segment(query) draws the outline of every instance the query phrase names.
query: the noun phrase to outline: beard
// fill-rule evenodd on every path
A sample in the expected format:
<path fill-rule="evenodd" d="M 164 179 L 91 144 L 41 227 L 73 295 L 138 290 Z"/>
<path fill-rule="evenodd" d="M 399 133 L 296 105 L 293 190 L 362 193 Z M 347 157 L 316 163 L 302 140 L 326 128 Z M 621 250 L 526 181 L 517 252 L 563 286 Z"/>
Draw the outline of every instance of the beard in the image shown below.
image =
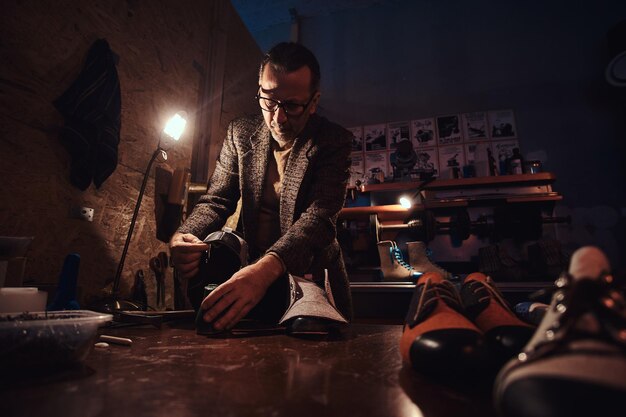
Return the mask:
<path fill-rule="evenodd" d="M 273 138 L 278 142 L 281 147 L 288 143 L 292 141 L 296 138 L 297 134 L 288 123 L 283 124 L 282 126 L 272 121 L 270 128 L 271 133 Z"/>

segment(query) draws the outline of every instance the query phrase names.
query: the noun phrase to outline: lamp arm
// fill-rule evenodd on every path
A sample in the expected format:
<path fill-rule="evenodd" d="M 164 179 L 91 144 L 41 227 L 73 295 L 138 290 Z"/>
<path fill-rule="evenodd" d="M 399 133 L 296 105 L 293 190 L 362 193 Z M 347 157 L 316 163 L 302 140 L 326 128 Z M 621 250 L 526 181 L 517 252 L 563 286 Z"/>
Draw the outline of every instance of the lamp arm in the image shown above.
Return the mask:
<path fill-rule="evenodd" d="M 161 154 L 162 150 L 160 146 L 160 140 L 159 145 L 153 154 L 149 162 L 145 172 L 138 199 L 135 206 L 133 215 L 121 257 L 114 280 L 113 287 L 113 294 L 117 294 L 119 290 L 121 276 L 130 242 L 138 214 L 149 176 L 150 171 L 153 164 L 157 157 Z"/>

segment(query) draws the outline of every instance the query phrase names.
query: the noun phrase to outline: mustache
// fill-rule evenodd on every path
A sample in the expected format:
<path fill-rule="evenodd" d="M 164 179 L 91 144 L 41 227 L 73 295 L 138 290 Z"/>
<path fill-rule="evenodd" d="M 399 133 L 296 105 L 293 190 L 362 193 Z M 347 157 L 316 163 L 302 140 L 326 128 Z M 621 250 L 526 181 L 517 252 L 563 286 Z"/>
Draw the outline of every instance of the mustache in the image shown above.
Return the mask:
<path fill-rule="evenodd" d="M 278 131 L 281 132 L 286 132 L 291 130 L 291 128 L 287 123 L 283 124 L 282 125 L 275 122 L 272 122 L 271 125 L 273 129 Z"/>

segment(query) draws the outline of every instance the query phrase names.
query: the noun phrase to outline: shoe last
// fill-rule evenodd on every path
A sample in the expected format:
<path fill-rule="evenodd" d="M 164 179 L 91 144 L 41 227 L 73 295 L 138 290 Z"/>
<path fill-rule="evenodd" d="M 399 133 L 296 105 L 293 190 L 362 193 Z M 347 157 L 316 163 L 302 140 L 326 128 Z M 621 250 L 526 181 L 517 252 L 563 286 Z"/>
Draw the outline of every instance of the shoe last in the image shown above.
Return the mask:
<path fill-rule="evenodd" d="M 550 306 L 536 332 L 520 354 L 501 369 L 494 385 L 494 405 L 503 416 L 545 416 L 552 417 L 590 415 L 621 415 L 626 407 L 626 304 L 622 293 L 618 290 L 610 271 L 608 261 L 603 253 L 595 247 L 584 247 L 573 253 L 569 270 L 555 281 L 556 288 Z"/>
<path fill-rule="evenodd" d="M 403 359 L 419 372 L 437 377 L 453 374 L 460 377 L 474 375 L 484 367 L 488 359 L 485 345 L 481 331 L 462 314 L 461 302 L 457 291 L 453 284 L 436 272 L 427 272 L 419 278 L 408 310 L 400 343 L 400 349 Z"/>

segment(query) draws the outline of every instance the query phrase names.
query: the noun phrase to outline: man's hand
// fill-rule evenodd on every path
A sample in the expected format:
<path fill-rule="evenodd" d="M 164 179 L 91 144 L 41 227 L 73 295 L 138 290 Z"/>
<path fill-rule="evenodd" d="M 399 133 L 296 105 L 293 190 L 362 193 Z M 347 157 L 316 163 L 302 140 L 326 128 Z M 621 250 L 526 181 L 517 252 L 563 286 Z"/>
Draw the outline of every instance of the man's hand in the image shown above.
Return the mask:
<path fill-rule="evenodd" d="M 204 315 L 204 321 L 213 323 L 213 327 L 217 330 L 231 328 L 241 320 L 262 298 L 271 284 L 284 273 L 282 263 L 275 257 L 267 254 L 256 263 L 243 268 L 237 272 L 228 280 L 213 291 L 202 302 L 201 309 L 208 310 Z M 220 317 L 214 322 L 217 317 Z"/>
<path fill-rule="evenodd" d="M 169 244 L 172 261 L 181 279 L 188 279 L 194 277 L 199 271 L 199 266 L 202 252 L 208 250 L 208 245 L 192 234 L 175 233 L 171 239 Z"/>

